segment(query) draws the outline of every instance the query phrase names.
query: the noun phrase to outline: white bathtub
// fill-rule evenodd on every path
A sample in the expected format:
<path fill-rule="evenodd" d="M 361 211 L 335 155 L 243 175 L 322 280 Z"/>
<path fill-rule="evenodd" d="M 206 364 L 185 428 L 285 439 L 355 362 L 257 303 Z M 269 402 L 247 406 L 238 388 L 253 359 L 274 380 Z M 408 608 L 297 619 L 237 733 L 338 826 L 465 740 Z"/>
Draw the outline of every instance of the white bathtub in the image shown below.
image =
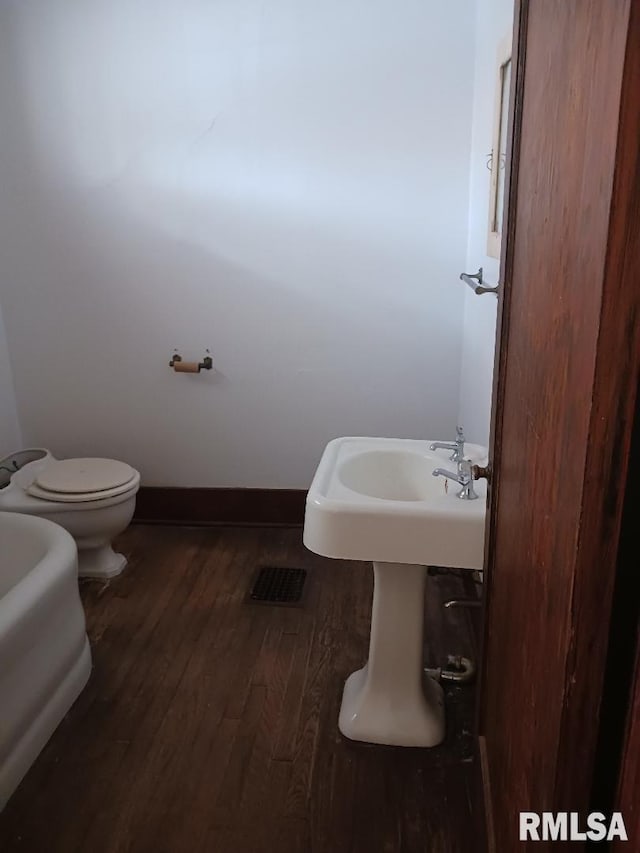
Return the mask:
<path fill-rule="evenodd" d="M 85 628 L 85 617 L 78 590 L 76 545 L 70 534 L 58 525 L 38 517 L 0 511 L 0 811 L 87 682 L 91 668 L 91 655 Z"/>

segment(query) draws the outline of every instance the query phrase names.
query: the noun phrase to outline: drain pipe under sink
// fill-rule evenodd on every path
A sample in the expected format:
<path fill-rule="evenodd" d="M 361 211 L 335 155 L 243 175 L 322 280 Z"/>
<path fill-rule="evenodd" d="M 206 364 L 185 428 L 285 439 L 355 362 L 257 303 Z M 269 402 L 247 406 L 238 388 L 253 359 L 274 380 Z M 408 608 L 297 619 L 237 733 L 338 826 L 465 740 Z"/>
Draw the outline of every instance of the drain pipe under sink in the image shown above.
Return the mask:
<path fill-rule="evenodd" d="M 476 668 L 474 662 L 464 656 L 454 655 L 447 655 L 447 667 L 427 668 L 426 666 L 423 671 L 429 676 L 439 682 L 465 684 L 471 682 L 475 676 Z"/>

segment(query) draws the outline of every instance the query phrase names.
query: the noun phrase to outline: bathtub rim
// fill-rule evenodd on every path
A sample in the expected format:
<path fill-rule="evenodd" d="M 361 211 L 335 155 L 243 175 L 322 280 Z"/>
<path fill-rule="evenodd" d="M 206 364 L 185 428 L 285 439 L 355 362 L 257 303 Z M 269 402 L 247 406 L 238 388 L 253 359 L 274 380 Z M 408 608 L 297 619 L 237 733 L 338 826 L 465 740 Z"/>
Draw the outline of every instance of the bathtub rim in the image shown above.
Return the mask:
<path fill-rule="evenodd" d="M 43 539 L 46 552 L 34 567 L 25 568 L 25 572 L 0 598 L 0 612 L 9 611 L 8 615 L 0 614 L 0 642 L 7 638 L 28 609 L 36 607 L 39 599 L 47 590 L 51 584 L 64 579 L 67 575 L 77 577 L 77 546 L 71 534 L 55 522 L 36 516 L 10 512 L 0 511 L 0 527 L 5 526 L 34 532 Z"/>

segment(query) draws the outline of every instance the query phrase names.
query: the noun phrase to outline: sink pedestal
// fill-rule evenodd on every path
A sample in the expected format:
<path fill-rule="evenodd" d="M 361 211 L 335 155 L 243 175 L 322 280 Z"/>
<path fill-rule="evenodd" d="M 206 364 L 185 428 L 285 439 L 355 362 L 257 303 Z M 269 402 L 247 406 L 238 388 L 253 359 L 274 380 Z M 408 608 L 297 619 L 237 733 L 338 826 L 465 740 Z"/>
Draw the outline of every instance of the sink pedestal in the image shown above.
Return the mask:
<path fill-rule="evenodd" d="M 374 591 L 368 664 L 348 677 L 345 685 L 339 719 L 339 730 L 349 739 L 374 743 L 403 746 L 426 747 L 435 746 L 443 740 L 445 732 L 443 692 L 441 686 L 423 672 L 424 599 L 427 571 L 425 566 L 394 563 L 374 562 Z"/>

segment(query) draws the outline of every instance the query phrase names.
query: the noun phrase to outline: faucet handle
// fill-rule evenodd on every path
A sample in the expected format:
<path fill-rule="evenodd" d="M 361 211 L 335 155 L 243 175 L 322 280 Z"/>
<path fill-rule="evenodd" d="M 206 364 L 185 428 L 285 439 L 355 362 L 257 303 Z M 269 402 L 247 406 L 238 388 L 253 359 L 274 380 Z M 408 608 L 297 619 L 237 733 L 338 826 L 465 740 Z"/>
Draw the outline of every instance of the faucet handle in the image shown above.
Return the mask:
<path fill-rule="evenodd" d="M 459 498 L 469 500 L 474 500 L 479 498 L 474 489 L 474 467 L 470 460 L 463 459 L 459 460 L 457 465 L 458 481 L 462 488 L 461 492 L 457 493 Z"/>
<path fill-rule="evenodd" d="M 455 448 L 449 460 L 460 463 L 464 458 L 464 449 L 465 439 L 463 427 L 459 425 L 456 428 L 456 433 Z"/>
<path fill-rule="evenodd" d="M 472 481 L 474 478 L 473 464 L 468 460 L 464 458 L 458 461 L 457 466 L 458 481 L 462 486 Z"/>

